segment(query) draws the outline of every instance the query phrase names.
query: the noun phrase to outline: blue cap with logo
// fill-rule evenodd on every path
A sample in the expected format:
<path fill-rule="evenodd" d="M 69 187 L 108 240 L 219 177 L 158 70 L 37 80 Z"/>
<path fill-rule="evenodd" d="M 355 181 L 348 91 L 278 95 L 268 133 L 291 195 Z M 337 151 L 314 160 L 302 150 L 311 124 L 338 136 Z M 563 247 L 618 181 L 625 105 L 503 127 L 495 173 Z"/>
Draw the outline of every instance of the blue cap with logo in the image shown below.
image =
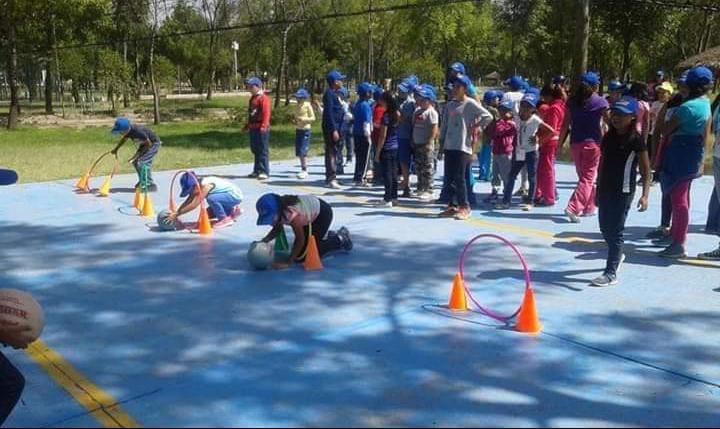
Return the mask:
<path fill-rule="evenodd" d="M 639 105 L 638 101 L 634 97 L 628 96 L 623 96 L 621 99 L 612 104 L 611 111 L 625 115 L 636 115 L 639 109 Z"/>
<path fill-rule="evenodd" d="M 509 78 L 509 79 L 505 81 L 505 84 L 510 87 L 513 91 L 517 91 L 523 89 L 526 83 L 524 79 L 520 76 L 516 75 Z"/>
<path fill-rule="evenodd" d="M 450 70 L 457 73 L 461 74 L 465 74 L 465 65 L 459 62 L 455 62 L 450 66 Z"/>
<path fill-rule="evenodd" d="M 688 71 L 686 82 L 687 86 L 692 88 L 696 88 L 709 85 L 714 82 L 714 77 L 711 70 L 704 66 L 696 66 Z"/>
<path fill-rule="evenodd" d="M 526 90 L 525 93 L 528 94 L 533 94 L 539 97 L 540 93 L 540 89 L 536 87 L 529 86 Z"/>
<path fill-rule="evenodd" d="M 302 88 L 300 88 L 294 95 L 295 98 L 299 100 L 305 100 L 310 98 L 310 94 L 309 93 L 306 89 Z"/>
<path fill-rule="evenodd" d="M 333 70 L 327 74 L 326 79 L 328 83 L 333 83 L 339 81 L 344 81 L 346 78 L 346 76 L 341 74 L 338 70 Z"/>
<path fill-rule="evenodd" d="M 690 71 L 686 70 L 679 76 L 676 82 L 680 85 L 687 85 L 687 77 L 689 72 Z"/>
<path fill-rule="evenodd" d="M 626 89 L 626 85 L 618 80 L 611 80 L 608 84 L 608 90 L 612 92 L 619 91 L 623 91 Z"/>
<path fill-rule="evenodd" d="M 249 86 L 254 86 L 261 87 L 262 85 L 262 81 L 260 78 L 256 77 L 252 77 L 245 80 L 245 84 Z"/>
<path fill-rule="evenodd" d="M 415 94 L 420 97 L 427 99 L 433 102 L 435 102 L 437 99 L 436 91 L 434 87 L 428 84 L 423 84 L 418 86 L 415 90 Z"/>
<path fill-rule="evenodd" d="M 470 79 L 467 75 L 461 74 L 460 74 L 453 80 L 453 85 L 461 85 L 465 87 L 466 89 L 471 87 L 472 83 Z"/>
<path fill-rule="evenodd" d="M 562 75 L 557 75 L 552 78 L 552 84 L 557 85 L 565 84 L 567 80 L 566 76 Z"/>
<path fill-rule="evenodd" d="M 197 178 L 194 172 L 191 171 L 184 173 L 181 177 L 180 181 L 181 191 L 180 197 L 187 197 L 191 192 L 193 188 L 195 188 L 198 183 Z"/>
<path fill-rule="evenodd" d="M 367 95 L 372 94 L 373 90 L 372 86 L 368 83 L 367 82 L 363 82 L 358 85 L 356 92 L 357 92 L 358 96 L 362 97 L 366 97 Z"/>
<path fill-rule="evenodd" d="M 258 213 L 257 225 L 273 225 L 277 216 L 279 215 L 280 207 L 280 200 L 278 195 L 273 193 L 267 193 L 260 197 L 256 203 L 256 209 Z"/>
<path fill-rule="evenodd" d="M 513 111 L 514 108 L 513 103 L 513 102 L 509 100 L 505 100 L 500 103 L 499 108 L 502 109 L 509 111 Z"/>
<path fill-rule="evenodd" d="M 500 91 L 494 90 L 489 90 L 484 93 L 483 98 L 483 102 L 487 104 L 491 104 L 496 99 L 502 98 L 502 94 L 498 92 Z"/>
<path fill-rule="evenodd" d="M 526 103 L 533 107 L 537 107 L 538 101 L 539 103 L 539 98 L 537 94 L 531 93 L 526 93 L 521 100 L 521 103 Z"/>
<path fill-rule="evenodd" d="M 376 85 L 373 89 L 373 99 L 376 101 L 380 100 L 384 93 L 384 91 L 382 87 Z"/>
<path fill-rule="evenodd" d="M 124 134 L 130 130 L 131 126 L 130 121 L 126 118 L 117 118 L 111 131 L 112 134 Z"/>
<path fill-rule="evenodd" d="M 590 86 L 595 86 L 599 85 L 600 81 L 599 75 L 597 73 L 593 72 L 585 72 L 581 77 L 581 81 L 586 84 Z"/>

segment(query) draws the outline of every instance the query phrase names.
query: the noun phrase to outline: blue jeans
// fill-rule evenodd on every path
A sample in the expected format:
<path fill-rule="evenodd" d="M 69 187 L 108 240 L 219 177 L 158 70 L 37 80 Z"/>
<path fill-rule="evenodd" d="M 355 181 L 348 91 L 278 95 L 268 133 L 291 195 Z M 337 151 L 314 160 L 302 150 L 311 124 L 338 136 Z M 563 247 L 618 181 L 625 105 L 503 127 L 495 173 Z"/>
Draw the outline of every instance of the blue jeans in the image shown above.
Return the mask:
<path fill-rule="evenodd" d="M 209 217 L 221 220 L 230 215 L 235 207 L 241 203 L 241 200 L 236 198 L 228 192 L 221 192 L 217 193 L 212 193 L 207 196 L 208 212 Z"/>
<path fill-rule="evenodd" d="M 467 196 L 466 197 L 468 204 L 475 207 L 477 204 L 477 199 L 473 189 L 476 182 L 472 172 L 471 163 L 472 165 L 472 157 L 466 169 L 465 176 L 465 187 Z M 450 198 L 450 177 L 446 168 L 443 177 L 443 183 L 439 198 L 438 197 L 439 202 L 444 204 L 451 203 Z"/>
<path fill-rule="evenodd" d="M 398 150 L 382 150 L 380 157 L 380 161 L 385 191 L 384 196 L 384 201 L 386 202 L 393 201 L 398 199 L 398 181 L 397 183 L 398 175 Z"/>
<path fill-rule="evenodd" d="M 598 195 L 599 213 L 598 217 L 600 229 L 605 240 L 608 246 L 608 252 L 605 273 L 609 275 L 615 276 L 621 260 L 622 250 L 624 243 L 624 235 L 625 225 L 628 213 L 633 201 L 634 194 L 605 195 L 601 193 Z"/>
<path fill-rule="evenodd" d="M 468 187 L 468 173 L 472 180 L 472 175 L 470 167 L 472 162 L 472 155 L 466 153 L 458 150 L 445 150 L 445 168 L 447 180 L 447 195 L 448 205 L 458 207 L 467 207 L 470 205 Z"/>
<path fill-rule="evenodd" d="M 515 183 L 515 182 L 519 173 L 520 173 L 524 166 L 527 166 L 529 187 L 528 200 L 532 203 L 535 194 L 536 186 L 537 169 L 538 161 L 538 154 L 536 150 L 531 152 L 525 152 L 525 161 L 519 161 L 515 160 L 515 155 L 513 155 L 513 161 L 507 184 L 505 183 L 503 203 L 510 204 Z"/>
<path fill-rule="evenodd" d="M 715 232 L 720 236 L 720 158 L 715 157 L 713 158 L 714 184 L 715 184 L 713 192 L 710 199 L 708 211 L 708 217 L 706 225 L 706 230 L 709 232 Z"/>
<path fill-rule="evenodd" d="M 311 130 L 307 129 L 296 129 L 295 148 L 295 152 L 297 157 L 306 157 L 309 151 L 309 147 L 311 135 Z"/>
<path fill-rule="evenodd" d="M 25 385 L 25 380 L 23 376 L 1 352 L 0 355 L 0 427 L 3 424 L 12 411 L 19 400 Z"/>
<path fill-rule="evenodd" d="M 253 173 L 258 174 L 263 174 L 270 175 L 269 162 L 269 131 L 264 132 L 264 133 L 259 130 L 249 130 L 251 150 L 254 156 L 254 162 Z"/>
<path fill-rule="evenodd" d="M 155 157 L 158 153 L 162 142 L 153 143 L 153 144 L 150 148 L 134 161 L 133 160 L 133 165 L 138 175 L 139 181 L 140 183 L 142 180 L 142 172 L 143 168 L 147 167 L 147 185 L 150 186 L 154 184 L 151 170 L 153 162 Z"/>
<path fill-rule="evenodd" d="M 483 143 L 481 149 L 482 150 L 478 153 L 479 169 L 479 173 L 478 180 L 482 181 L 486 181 L 490 180 L 491 176 L 491 172 L 492 150 L 491 144 L 487 143 Z"/>

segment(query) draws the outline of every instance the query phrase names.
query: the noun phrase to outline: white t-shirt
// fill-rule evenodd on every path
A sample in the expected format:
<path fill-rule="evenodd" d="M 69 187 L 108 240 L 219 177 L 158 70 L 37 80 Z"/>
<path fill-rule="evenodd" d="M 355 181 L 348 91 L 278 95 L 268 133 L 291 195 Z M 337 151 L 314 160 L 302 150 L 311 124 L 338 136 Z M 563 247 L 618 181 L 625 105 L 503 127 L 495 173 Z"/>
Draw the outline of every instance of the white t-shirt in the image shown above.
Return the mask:
<path fill-rule="evenodd" d="M 506 92 L 503 97 L 503 101 L 510 101 L 513 106 L 512 114 L 513 112 L 513 120 L 517 123 L 520 121 L 519 116 L 519 112 L 521 101 L 525 94 L 523 92 L 518 91 L 514 92 Z"/>
<path fill-rule="evenodd" d="M 518 127 L 518 136 L 516 152 L 516 161 L 525 161 L 525 153 L 537 151 L 538 145 L 537 133 L 543 121 L 534 113 L 527 121 L 520 120 Z"/>
<path fill-rule="evenodd" d="M 201 179 L 202 185 L 214 185 L 213 189 L 208 193 L 210 194 L 229 193 L 235 198 L 242 201 L 243 199 L 243 194 L 241 190 L 234 184 L 224 179 L 218 177 L 212 176 L 206 176 Z"/>
<path fill-rule="evenodd" d="M 291 224 L 295 218 L 297 218 L 301 226 L 306 226 L 313 222 L 318 216 L 320 212 L 320 200 L 316 197 L 312 195 L 298 195 L 299 203 L 288 208 L 283 215 L 283 222 L 286 224 Z"/>
<path fill-rule="evenodd" d="M 416 109 L 413 117 L 413 139 L 414 143 L 419 145 L 426 144 L 432 136 L 433 127 L 439 123 L 439 115 L 432 105 L 426 109 L 419 107 Z"/>

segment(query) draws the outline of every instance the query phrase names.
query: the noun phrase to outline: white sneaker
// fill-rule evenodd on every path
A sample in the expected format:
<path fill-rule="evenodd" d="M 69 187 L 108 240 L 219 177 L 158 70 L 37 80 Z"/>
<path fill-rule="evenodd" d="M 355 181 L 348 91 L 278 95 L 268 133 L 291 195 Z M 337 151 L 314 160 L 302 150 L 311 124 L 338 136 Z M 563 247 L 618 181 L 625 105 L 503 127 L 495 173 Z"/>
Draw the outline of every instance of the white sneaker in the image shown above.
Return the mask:
<path fill-rule="evenodd" d="M 303 180 L 301 179 L 305 179 L 309 176 L 308 175 L 307 171 L 303 171 L 305 170 L 301 171 L 297 174 L 297 178 Z"/>
<path fill-rule="evenodd" d="M 257 177 L 258 180 L 266 180 L 268 179 L 268 175 L 263 173 L 260 173 Z"/>
<path fill-rule="evenodd" d="M 393 203 L 392 201 L 388 201 L 380 200 L 376 202 L 376 204 L 377 206 L 383 208 L 391 208 L 393 207 Z"/>
<path fill-rule="evenodd" d="M 569 210 L 567 210 L 566 208 L 565 213 L 568 217 L 571 223 L 579 223 L 581 222 L 580 217 Z"/>
<path fill-rule="evenodd" d="M 337 180 L 334 180 L 329 183 L 328 182 L 328 187 L 329 187 L 333 189 L 342 189 L 341 185 L 339 184 Z"/>
<path fill-rule="evenodd" d="M 434 195 L 430 192 L 425 192 L 419 195 L 419 199 L 423 201 L 430 201 L 433 199 Z"/>

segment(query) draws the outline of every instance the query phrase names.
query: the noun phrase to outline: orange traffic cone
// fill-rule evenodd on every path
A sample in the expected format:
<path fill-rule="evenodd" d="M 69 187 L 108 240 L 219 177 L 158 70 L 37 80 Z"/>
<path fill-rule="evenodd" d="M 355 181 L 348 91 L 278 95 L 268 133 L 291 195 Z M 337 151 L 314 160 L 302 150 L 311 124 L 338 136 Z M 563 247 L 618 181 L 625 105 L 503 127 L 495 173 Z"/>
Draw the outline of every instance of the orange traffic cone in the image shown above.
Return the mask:
<path fill-rule="evenodd" d="M 517 323 L 515 327 L 515 331 L 536 335 L 542 331 L 542 326 L 540 323 L 535 303 L 533 289 L 529 288 L 526 290 L 521 309 L 517 318 Z"/>
<path fill-rule="evenodd" d="M 135 194 L 133 203 L 133 207 L 137 209 L 142 213 L 143 205 L 143 201 L 141 191 L 139 187 L 135 189 Z"/>
<path fill-rule="evenodd" d="M 448 309 L 455 311 L 468 311 L 464 283 L 460 273 L 456 273 L 453 282 L 452 289 L 448 305 Z"/>
<path fill-rule="evenodd" d="M 99 196 L 105 197 L 109 196 L 110 186 L 111 182 L 111 178 L 109 175 L 108 177 L 101 186 L 98 191 Z"/>
<path fill-rule="evenodd" d="M 318 271 L 324 268 L 322 264 L 318 249 L 316 240 L 314 235 L 310 235 L 306 253 L 305 260 L 303 266 L 306 271 Z"/>
<path fill-rule="evenodd" d="M 75 185 L 76 188 L 83 190 L 87 188 L 88 186 L 89 176 L 88 172 L 81 177 Z"/>
<path fill-rule="evenodd" d="M 200 215 L 198 221 L 198 230 L 199 234 L 204 235 L 212 235 L 212 229 L 207 211 L 204 207 L 200 207 Z"/>
<path fill-rule="evenodd" d="M 151 200 L 149 194 L 146 193 L 145 196 L 142 211 L 142 216 L 145 217 L 155 217 L 155 213 L 152 201 Z"/>

